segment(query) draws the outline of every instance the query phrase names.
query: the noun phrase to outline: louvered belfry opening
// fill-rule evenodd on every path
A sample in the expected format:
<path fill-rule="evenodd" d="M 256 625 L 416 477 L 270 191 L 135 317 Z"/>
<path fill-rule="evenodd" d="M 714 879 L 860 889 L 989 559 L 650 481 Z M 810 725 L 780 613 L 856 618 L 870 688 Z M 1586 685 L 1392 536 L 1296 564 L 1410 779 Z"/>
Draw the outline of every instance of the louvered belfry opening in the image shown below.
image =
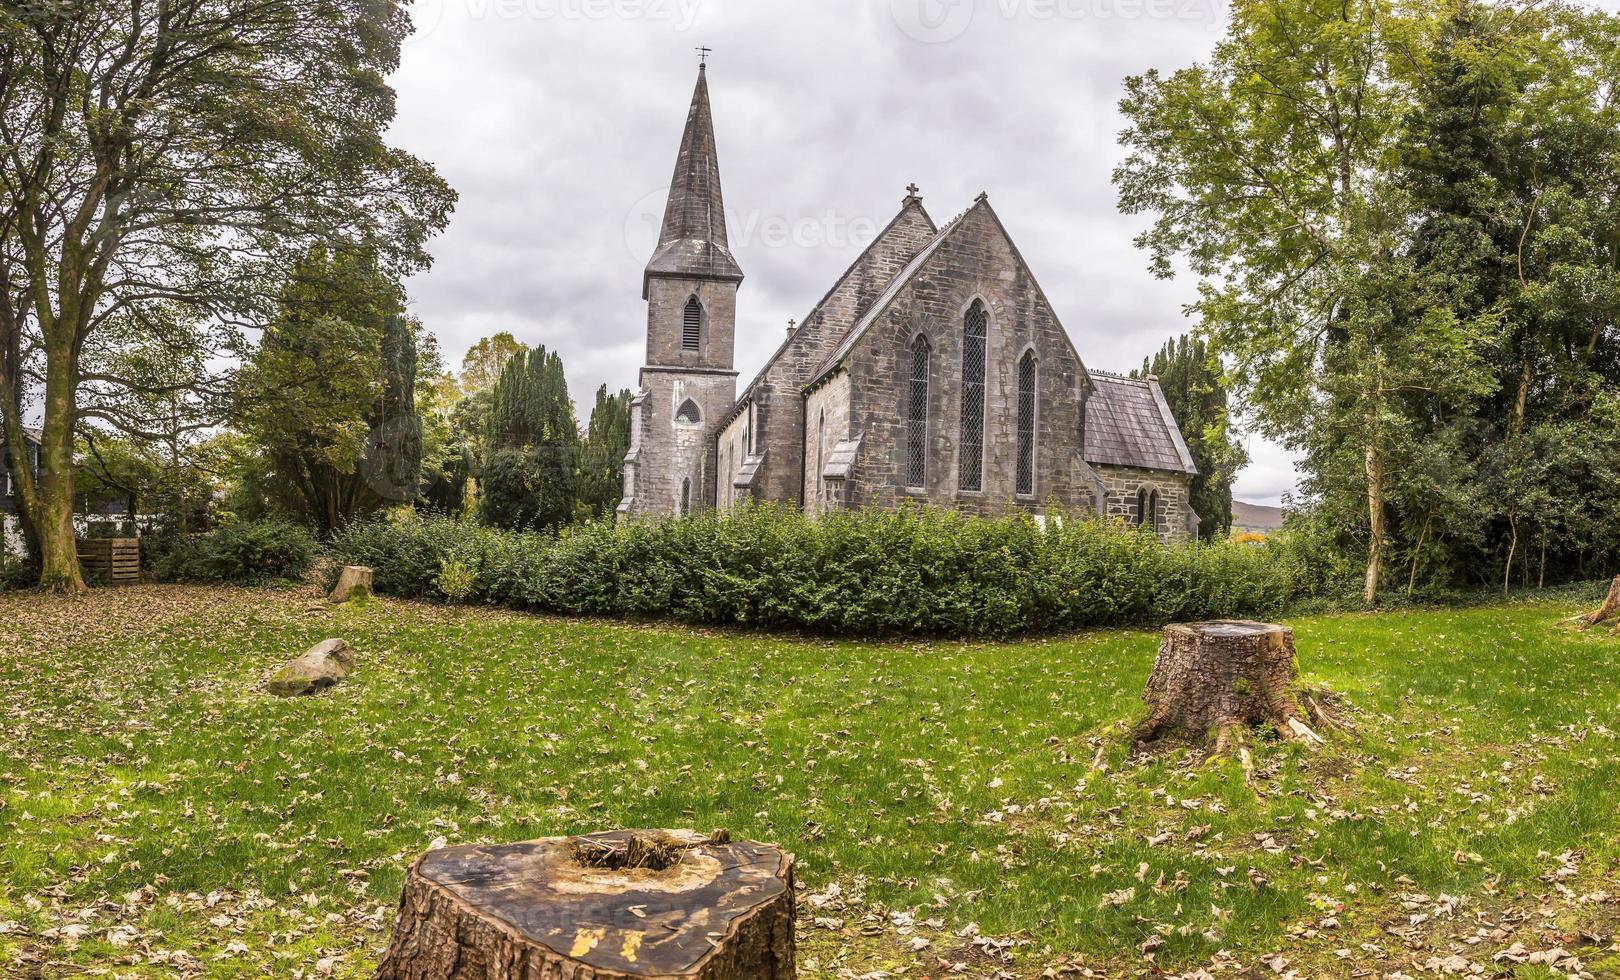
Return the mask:
<path fill-rule="evenodd" d="M 689 298 L 684 308 L 683 321 L 682 344 L 683 349 L 697 351 L 700 347 L 703 311 L 700 303 L 695 295 Z"/>
<path fill-rule="evenodd" d="M 1037 363 L 1034 351 L 1027 351 L 1020 361 L 1019 368 L 1016 492 L 1022 495 L 1034 495 L 1034 473 Z"/>
<path fill-rule="evenodd" d="M 959 464 L 959 486 L 961 490 L 976 491 L 982 490 L 984 431 L 984 412 L 988 315 L 981 301 L 975 301 L 966 315 L 964 323 L 961 430 Z"/>
<path fill-rule="evenodd" d="M 931 348 L 927 339 L 919 335 L 914 341 L 911 350 L 911 376 L 909 388 L 908 431 L 906 469 L 907 487 L 918 488 L 925 486 L 926 474 L 927 424 L 927 410 Z"/>

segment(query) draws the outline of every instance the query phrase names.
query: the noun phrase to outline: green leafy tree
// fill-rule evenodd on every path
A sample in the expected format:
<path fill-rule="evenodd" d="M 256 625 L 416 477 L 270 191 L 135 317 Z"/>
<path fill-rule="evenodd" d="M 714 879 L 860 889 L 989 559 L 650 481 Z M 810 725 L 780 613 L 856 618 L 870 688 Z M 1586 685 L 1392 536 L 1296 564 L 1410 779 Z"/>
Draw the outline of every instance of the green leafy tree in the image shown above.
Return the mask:
<path fill-rule="evenodd" d="M 56 590 L 82 591 L 72 523 L 75 434 L 86 413 L 80 399 L 89 386 L 117 389 L 126 379 L 84 363 L 115 339 L 115 331 L 158 338 L 175 350 L 209 345 L 216 329 L 229 333 L 270 321 L 278 277 L 318 242 L 366 245 L 397 278 L 428 264 L 423 241 L 446 223 L 454 196 L 430 167 L 383 142 L 394 111 L 394 93 L 382 80 L 398 66 L 400 42 L 411 26 L 401 0 L 360 3 L 268 3 L 257 0 L 129 0 L 117 3 L 9 3 L 0 15 L 0 170 L 0 265 L 0 416 L 9 445 L 20 446 L 19 358 L 40 381 L 31 394 L 44 411 L 41 478 L 21 477 L 17 492 L 41 546 L 40 584 Z M 166 306 L 185 314 L 151 321 L 148 312 Z"/>
<path fill-rule="evenodd" d="M 1238 470 L 1247 462 L 1247 453 L 1232 437 L 1227 391 L 1219 362 L 1210 353 L 1204 339 L 1185 335 L 1168 341 L 1152 358 L 1145 360 L 1139 376 L 1156 376 L 1199 473 L 1190 483 L 1190 504 L 1201 519 L 1200 536 L 1205 540 L 1217 540 L 1229 535 L 1232 523 L 1232 484 Z"/>
<path fill-rule="evenodd" d="M 384 505 L 414 501 L 419 483 L 422 426 L 415 410 L 418 324 L 403 316 L 401 291 L 367 256 L 350 253 L 331 256 L 317 247 L 296 269 L 281 298 L 282 314 L 266 330 L 255 356 L 242 371 L 239 424 L 255 441 L 267 471 L 262 482 L 272 502 L 328 535 L 359 515 Z"/>
<path fill-rule="evenodd" d="M 1489 324 L 1493 339 L 1485 354 L 1493 378 L 1466 443 L 1456 447 L 1458 479 L 1488 487 L 1466 528 L 1448 531 L 1453 562 L 1435 575 L 1461 577 L 1466 570 L 1500 562 L 1504 589 L 1535 552 L 1538 582 L 1548 570 L 1578 574 L 1605 535 L 1577 515 L 1612 508 L 1617 486 L 1606 476 L 1619 449 L 1613 428 L 1579 422 L 1599 417 L 1620 388 L 1620 192 L 1620 111 L 1612 94 L 1620 63 L 1620 20 L 1569 5 L 1500 5 L 1466 2 L 1455 6 L 1434 39 L 1406 125 L 1409 135 L 1398 163 L 1419 215 L 1410 251 L 1429 278 L 1445 284 L 1444 300 L 1463 317 Z M 1420 504 L 1425 529 L 1435 513 L 1452 512 L 1466 488 L 1436 488 Z M 1432 401 L 1424 407 L 1441 428 L 1451 424 L 1446 406 Z"/>
<path fill-rule="evenodd" d="M 479 340 L 469 348 L 463 359 L 460 381 L 465 392 L 469 394 L 494 388 L 500 378 L 505 367 L 513 358 L 528 352 L 528 346 L 516 340 L 511 333 L 503 331 Z"/>
<path fill-rule="evenodd" d="M 1138 242 L 1151 253 L 1154 271 L 1169 276 L 1179 258 L 1201 279 L 1195 308 L 1216 351 L 1231 356 L 1240 393 L 1251 397 L 1259 429 L 1306 454 L 1310 490 L 1337 499 L 1361 497 L 1366 555 L 1363 596 L 1373 602 L 1381 580 L 1388 534 L 1386 505 L 1393 478 L 1413 444 L 1404 396 L 1419 390 L 1455 405 L 1465 404 L 1483 388 L 1479 327 L 1433 302 L 1437 291 L 1401 252 L 1413 205 L 1390 173 L 1402 136 L 1398 125 L 1412 99 L 1396 67 L 1432 26 L 1433 15 L 1382 0 L 1261 2 L 1244 0 L 1233 7 L 1231 26 L 1208 62 L 1163 76 L 1155 72 L 1127 79 L 1122 109 L 1130 124 L 1120 137 L 1129 154 L 1114 176 L 1124 211 L 1158 216 Z"/>

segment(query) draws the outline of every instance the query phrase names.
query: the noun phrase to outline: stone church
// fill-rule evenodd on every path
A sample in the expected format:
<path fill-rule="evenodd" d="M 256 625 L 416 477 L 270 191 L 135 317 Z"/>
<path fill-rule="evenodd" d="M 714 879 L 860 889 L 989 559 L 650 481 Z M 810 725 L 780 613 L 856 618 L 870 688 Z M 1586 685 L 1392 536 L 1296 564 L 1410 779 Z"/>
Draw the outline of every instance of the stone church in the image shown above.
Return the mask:
<path fill-rule="evenodd" d="M 737 294 L 744 275 L 729 249 L 706 75 L 700 67 L 656 248 L 645 270 L 642 294 L 648 305 L 646 361 L 635 398 L 620 517 L 687 513 L 754 500 L 799 506 L 808 513 L 915 502 L 981 515 L 1060 507 L 1151 525 L 1163 540 L 1195 534 L 1200 521 L 1188 504 L 1188 486 L 1196 470 L 1156 379 L 1136 380 L 1089 370 L 984 193 L 963 213 L 938 227 L 910 186 L 898 212 L 787 337 L 739 397 L 733 363 Z"/>

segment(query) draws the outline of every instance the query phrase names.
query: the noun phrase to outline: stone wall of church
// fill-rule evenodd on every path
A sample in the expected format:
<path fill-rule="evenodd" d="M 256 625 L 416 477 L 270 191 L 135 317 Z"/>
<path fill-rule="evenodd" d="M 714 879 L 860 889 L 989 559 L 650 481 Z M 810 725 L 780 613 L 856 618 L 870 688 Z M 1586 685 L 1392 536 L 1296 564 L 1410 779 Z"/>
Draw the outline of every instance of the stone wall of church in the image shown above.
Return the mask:
<path fill-rule="evenodd" d="M 717 438 L 718 481 L 716 498 L 717 508 L 726 509 L 739 502 L 740 498 L 732 482 L 741 469 L 748 451 L 748 443 L 744 436 L 752 433 L 752 414 L 746 408 L 725 423 Z"/>
<path fill-rule="evenodd" d="M 841 372 L 811 393 L 806 400 L 805 409 L 806 420 L 804 466 L 805 476 L 802 491 L 805 512 L 818 515 L 828 509 L 828 502 L 821 474 L 828 454 L 839 441 L 850 438 L 850 394 L 849 376 Z"/>
<path fill-rule="evenodd" d="M 769 448 L 756 491 L 759 499 L 799 504 L 808 478 L 803 451 L 807 417 L 802 389 L 864 311 L 871 305 L 936 229 L 919 202 L 908 202 L 891 222 L 788 337 L 744 395 L 752 405 L 755 449 Z"/>
<path fill-rule="evenodd" d="M 950 233 L 853 348 L 844 362 L 850 376 L 852 428 L 863 440 L 849 496 L 850 506 L 894 506 L 907 499 L 970 513 L 993 516 L 1014 509 L 1038 510 L 1050 503 L 1069 508 L 1085 507 L 1092 491 L 1072 462 L 1082 431 L 1083 368 L 1069 338 L 988 207 L 975 207 L 961 218 L 962 226 Z M 984 415 L 984 465 L 981 491 L 962 490 L 959 470 L 964 316 L 975 298 L 984 302 L 989 314 Z M 906 433 L 912 341 L 922 333 L 932 346 L 928 407 L 928 433 L 925 487 L 906 487 Z M 1016 494 L 1018 362 L 1027 349 L 1038 356 L 1034 494 Z"/>
<path fill-rule="evenodd" d="M 646 365 L 690 367 L 727 370 L 732 367 L 734 354 L 734 330 L 737 283 L 654 277 L 647 281 L 648 319 Z M 686 302 L 694 294 L 705 310 L 699 350 L 694 351 L 682 347 L 682 334 Z"/>
<path fill-rule="evenodd" d="M 633 421 L 637 428 L 632 437 L 636 456 L 633 496 L 628 512 L 633 515 L 680 513 L 684 487 L 690 512 L 706 511 L 715 499 L 714 425 L 734 399 L 736 380 L 731 372 L 670 371 L 644 367 L 640 378 L 645 400 Z M 689 397 L 700 408 L 700 420 L 695 424 L 676 420 L 677 409 Z"/>
<path fill-rule="evenodd" d="M 1137 523 L 1139 512 L 1139 490 L 1145 487 L 1159 493 L 1159 510 L 1155 532 L 1163 540 L 1181 540 L 1189 537 L 1189 519 L 1193 512 L 1190 505 L 1190 479 L 1186 474 L 1098 464 L 1094 468 L 1108 489 L 1106 515 L 1133 525 Z"/>

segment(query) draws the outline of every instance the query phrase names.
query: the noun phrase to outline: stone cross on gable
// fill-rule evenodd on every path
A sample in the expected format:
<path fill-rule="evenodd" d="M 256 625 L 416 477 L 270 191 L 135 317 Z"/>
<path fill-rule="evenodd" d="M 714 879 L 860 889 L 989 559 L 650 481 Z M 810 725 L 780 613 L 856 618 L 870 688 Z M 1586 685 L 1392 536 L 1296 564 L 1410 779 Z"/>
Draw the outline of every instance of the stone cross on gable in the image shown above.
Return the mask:
<path fill-rule="evenodd" d="M 913 181 L 906 186 L 907 195 L 903 199 L 903 203 L 910 203 L 922 200 L 918 193 L 920 189 L 917 184 Z"/>

